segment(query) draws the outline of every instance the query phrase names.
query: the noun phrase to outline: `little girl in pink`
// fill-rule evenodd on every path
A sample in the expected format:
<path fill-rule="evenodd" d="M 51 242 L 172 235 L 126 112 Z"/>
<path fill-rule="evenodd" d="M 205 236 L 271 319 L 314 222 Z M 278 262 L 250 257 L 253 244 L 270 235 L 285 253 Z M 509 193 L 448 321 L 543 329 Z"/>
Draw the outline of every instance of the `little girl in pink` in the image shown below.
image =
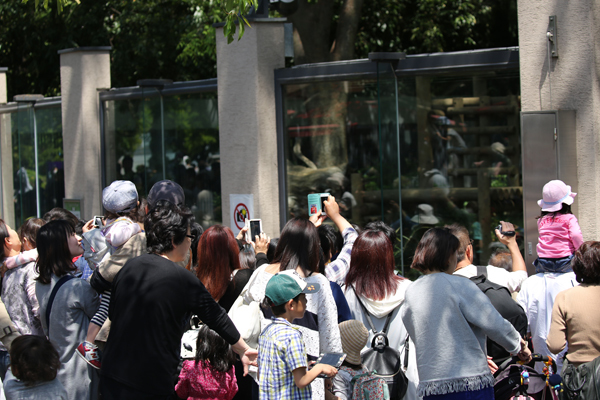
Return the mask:
<path fill-rule="evenodd" d="M 583 242 L 582 233 L 577 219 L 571 212 L 571 206 L 577 193 L 572 192 L 570 186 L 559 180 L 554 180 L 547 183 L 543 189 L 543 198 L 537 202 L 543 211 L 537 221 L 539 236 L 538 243 L 536 248 L 538 257 L 534 262 L 536 273 L 545 272 L 567 272 L 571 271 L 570 261 L 574 253 Z"/>
<path fill-rule="evenodd" d="M 230 400 L 234 397 L 238 390 L 234 366 L 235 356 L 229 344 L 216 333 L 205 325 L 199 329 L 196 345 L 196 356 L 194 360 L 185 360 L 175 389 L 177 394 L 181 399 L 196 400 L 215 400 L 219 399 Z"/>

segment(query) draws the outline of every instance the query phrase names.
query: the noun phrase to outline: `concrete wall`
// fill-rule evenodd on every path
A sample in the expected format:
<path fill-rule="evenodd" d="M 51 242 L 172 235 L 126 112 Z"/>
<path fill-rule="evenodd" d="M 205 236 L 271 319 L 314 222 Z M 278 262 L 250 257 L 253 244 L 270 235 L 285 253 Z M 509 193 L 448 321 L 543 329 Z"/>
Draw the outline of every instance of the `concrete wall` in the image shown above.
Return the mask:
<path fill-rule="evenodd" d="M 279 199 L 274 69 L 285 67 L 284 46 L 284 28 L 282 19 L 251 20 L 252 28 L 247 28 L 242 40 L 228 44 L 221 28 L 216 29 L 219 122 L 223 220 L 224 225 L 231 226 L 229 194 L 254 194 L 254 214 L 251 218 L 261 218 L 263 222 L 263 231 L 272 237 L 279 236 Z"/>
<path fill-rule="evenodd" d="M 2 175 L 0 178 L 0 217 L 11 227 L 15 227 L 14 214 L 14 204 L 13 200 L 14 194 L 13 182 L 12 149 L 11 124 L 11 119 L 10 114 L 0 114 L 0 171 Z M 0 104 L 7 103 L 7 82 L 6 78 L 7 68 L 0 68 Z"/>
<path fill-rule="evenodd" d="M 600 4 L 592 0 L 570 1 L 548 0 L 518 0 L 519 35 L 522 111 L 535 111 L 555 109 L 576 111 L 576 125 L 575 132 L 564 132 L 576 145 L 577 156 L 578 216 L 585 240 L 597 239 L 600 232 L 600 214 L 598 206 L 600 202 L 600 137 L 596 132 L 600 127 L 600 90 L 598 77 L 600 65 Z M 548 41 L 546 35 L 549 19 L 553 15 L 557 16 L 557 38 L 559 58 L 552 58 L 548 61 L 547 45 Z"/>
<path fill-rule="evenodd" d="M 87 47 L 59 51 L 60 57 L 63 139 L 65 174 L 65 198 L 85 199 L 82 211 L 82 218 L 90 220 L 94 214 L 102 214 L 101 195 L 102 186 L 101 179 L 101 139 L 99 111 L 98 89 L 110 88 L 110 60 L 109 55 L 110 47 Z"/>

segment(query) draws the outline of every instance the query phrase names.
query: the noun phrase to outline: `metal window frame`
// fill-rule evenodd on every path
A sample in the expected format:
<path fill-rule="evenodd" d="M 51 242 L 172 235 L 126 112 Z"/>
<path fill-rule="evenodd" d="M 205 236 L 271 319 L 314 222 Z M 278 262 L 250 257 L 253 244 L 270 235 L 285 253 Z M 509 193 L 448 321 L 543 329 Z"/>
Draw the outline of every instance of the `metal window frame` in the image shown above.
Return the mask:
<path fill-rule="evenodd" d="M 310 64 L 284 69 L 278 69 L 274 71 L 276 105 L 276 115 L 280 219 L 280 229 L 282 229 L 287 221 L 288 206 L 287 201 L 287 184 L 285 150 L 286 140 L 283 123 L 283 85 L 352 80 L 377 79 L 377 63 L 364 59 L 347 61 Z M 418 76 L 467 74 L 477 72 L 508 70 L 519 70 L 519 47 L 514 47 L 498 48 L 441 53 L 431 53 L 412 55 L 407 55 L 405 59 L 399 61 L 395 71 L 397 78 Z"/>
<path fill-rule="evenodd" d="M 147 88 L 139 86 L 120 88 L 114 88 L 107 90 L 103 90 L 98 92 L 99 106 L 100 139 L 101 141 L 101 181 L 103 186 L 106 186 L 106 178 L 105 141 L 106 137 L 105 128 L 106 101 L 126 100 L 173 96 L 187 94 L 217 92 L 217 78 L 203 80 L 178 82 L 167 85 L 160 91 L 157 90 L 151 91 Z"/>

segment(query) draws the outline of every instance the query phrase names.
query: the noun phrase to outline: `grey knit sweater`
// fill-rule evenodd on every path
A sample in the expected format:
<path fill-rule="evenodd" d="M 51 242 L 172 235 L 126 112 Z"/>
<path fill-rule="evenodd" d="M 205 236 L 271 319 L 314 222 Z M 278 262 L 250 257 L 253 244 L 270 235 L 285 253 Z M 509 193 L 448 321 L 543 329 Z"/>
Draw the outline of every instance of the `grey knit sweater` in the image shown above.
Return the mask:
<path fill-rule="evenodd" d="M 418 395 L 423 396 L 478 390 L 493 386 L 494 381 L 487 364 L 486 355 L 486 335 L 514 355 L 520 350 L 520 338 L 518 332 L 498 313 L 489 300 L 472 281 L 459 276 L 454 276 L 444 273 L 435 273 L 423 276 L 408 287 L 401 311 L 404 324 L 415 344 L 419 377 Z"/>

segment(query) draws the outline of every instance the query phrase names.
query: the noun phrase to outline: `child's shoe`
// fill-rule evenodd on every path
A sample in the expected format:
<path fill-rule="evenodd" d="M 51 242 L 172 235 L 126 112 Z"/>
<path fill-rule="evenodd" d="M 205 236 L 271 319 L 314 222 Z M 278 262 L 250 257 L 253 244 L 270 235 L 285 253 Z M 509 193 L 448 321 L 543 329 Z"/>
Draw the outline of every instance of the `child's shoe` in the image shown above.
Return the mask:
<path fill-rule="evenodd" d="M 79 345 L 76 350 L 77 354 L 81 357 L 90 365 L 94 368 L 99 369 L 101 368 L 101 364 L 100 359 L 98 346 L 94 344 L 85 341 Z"/>

